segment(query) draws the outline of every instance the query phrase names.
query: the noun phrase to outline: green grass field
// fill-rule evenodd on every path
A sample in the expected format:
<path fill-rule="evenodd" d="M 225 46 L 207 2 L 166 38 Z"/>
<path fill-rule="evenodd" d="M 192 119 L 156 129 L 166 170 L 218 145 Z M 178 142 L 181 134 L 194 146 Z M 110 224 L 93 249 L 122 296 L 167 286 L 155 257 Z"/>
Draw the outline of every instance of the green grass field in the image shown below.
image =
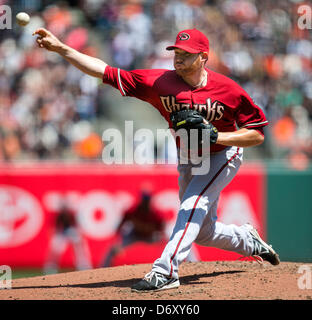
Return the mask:
<path fill-rule="evenodd" d="M 30 277 L 41 276 L 45 275 L 42 269 L 34 269 L 36 268 L 30 269 L 25 269 L 15 268 L 17 269 L 12 269 L 12 279 L 25 278 Z M 73 271 L 75 270 L 69 269 L 62 269 L 57 273 L 60 273 Z"/>

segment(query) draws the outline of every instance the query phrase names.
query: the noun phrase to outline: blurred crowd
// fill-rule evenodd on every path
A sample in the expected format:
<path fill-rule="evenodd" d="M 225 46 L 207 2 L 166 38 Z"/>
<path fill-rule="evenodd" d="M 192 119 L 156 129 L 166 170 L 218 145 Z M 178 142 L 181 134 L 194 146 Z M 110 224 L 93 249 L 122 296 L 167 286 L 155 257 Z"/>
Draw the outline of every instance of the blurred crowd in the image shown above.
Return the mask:
<path fill-rule="evenodd" d="M 10 1 L 0 0 L 0 4 L 7 4 L 12 7 L 13 15 L 20 11 L 26 11 L 32 16 L 31 22 L 25 29 L 14 25 L 12 30 L 0 30 L 0 160 L 8 161 L 30 159 L 101 159 L 103 145 L 101 135 L 106 125 L 124 120 L 121 106 L 116 108 L 121 111 L 119 118 L 109 112 L 112 99 L 107 99 L 113 89 L 101 85 L 99 81 L 81 73 L 53 53 L 49 53 L 37 48 L 32 32 L 38 27 L 45 26 L 63 41 L 81 52 L 102 58 L 110 64 L 126 69 L 147 68 L 172 68 L 172 54 L 165 50 L 168 43 L 172 43 L 179 30 L 196 27 L 208 35 L 211 47 L 208 67 L 237 81 L 263 110 L 271 124 L 266 130 L 267 140 L 258 148 L 261 159 L 288 159 L 290 165 L 300 168 L 308 165 L 312 158 L 312 29 L 302 29 L 298 24 L 299 17 L 298 8 L 303 5 L 309 5 L 312 13 L 312 3 L 295 0 L 205 0 L 86 0 L 76 1 L 18 0 Z M 128 104 L 127 100 L 119 99 L 118 104 Z"/>

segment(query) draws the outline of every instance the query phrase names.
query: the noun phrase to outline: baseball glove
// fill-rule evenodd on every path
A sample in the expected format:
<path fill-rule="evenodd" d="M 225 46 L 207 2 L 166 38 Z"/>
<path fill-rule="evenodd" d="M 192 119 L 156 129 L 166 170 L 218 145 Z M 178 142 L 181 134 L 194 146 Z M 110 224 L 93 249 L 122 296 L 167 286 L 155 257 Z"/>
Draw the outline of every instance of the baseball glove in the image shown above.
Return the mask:
<path fill-rule="evenodd" d="M 207 129 L 210 135 L 210 144 L 215 144 L 217 140 L 218 136 L 218 130 L 211 123 L 205 124 L 204 122 L 204 118 L 198 111 L 190 109 L 183 109 L 185 110 L 176 111 L 171 113 L 170 118 L 174 130 L 177 131 L 182 128 L 186 130 L 188 134 L 188 138 L 191 129 Z M 199 144 L 202 145 L 202 130 L 199 130 L 198 134 Z"/>

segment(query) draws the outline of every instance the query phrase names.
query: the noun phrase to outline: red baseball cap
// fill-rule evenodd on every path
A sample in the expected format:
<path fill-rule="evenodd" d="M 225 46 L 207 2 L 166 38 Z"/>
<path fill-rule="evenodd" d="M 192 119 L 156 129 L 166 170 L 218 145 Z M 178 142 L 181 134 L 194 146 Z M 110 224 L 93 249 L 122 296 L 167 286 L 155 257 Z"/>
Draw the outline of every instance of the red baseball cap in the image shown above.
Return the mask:
<path fill-rule="evenodd" d="M 209 41 L 207 37 L 200 31 L 196 29 L 189 29 L 181 31 L 177 34 L 175 45 L 166 47 L 166 50 L 173 50 L 177 48 L 184 50 L 190 53 L 210 52 L 209 51 Z"/>

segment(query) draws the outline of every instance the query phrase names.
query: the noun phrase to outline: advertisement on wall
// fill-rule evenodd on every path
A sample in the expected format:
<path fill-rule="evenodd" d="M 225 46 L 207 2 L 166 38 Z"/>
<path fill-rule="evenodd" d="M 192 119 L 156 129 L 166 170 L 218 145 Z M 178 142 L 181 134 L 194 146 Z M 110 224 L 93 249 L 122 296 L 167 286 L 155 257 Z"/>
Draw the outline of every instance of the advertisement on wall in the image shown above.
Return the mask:
<path fill-rule="evenodd" d="M 42 164 L 21 166 L 9 165 L 2 166 L 0 172 L 0 263 L 16 267 L 42 267 L 47 264 L 53 250 L 58 252 L 61 267 L 100 267 L 117 235 L 116 231 L 126 211 L 136 203 L 142 189 L 148 188 L 152 195 L 152 204 L 165 222 L 165 236 L 169 237 L 174 226 L 175 218 L 179 208 L 177 172 L 175 166 L 105 166 L 101 164 Z M 264 169 L 258 165 L 243 165 L 235 179 L 224 189 L 219 199 L 218 220 L 228 224 L 234 223 L 240 225 L 248 222 L 254 225 L 262 236 L 266 236 Z M 129 244 L 113 258 L 112 265 L 140 263 L 152 263 L 161 253 L 166 243 L 166 238 L 152 243 L 140 241 Z M 193 245 L 191 261 L 232 260 L 239 258 L 237 254 L 217 249 Z M 57 235 L 57 216 L 64 205 L 69 208 L 75 218 L 76 232 L 69 228 L 68 241 Z"/>

